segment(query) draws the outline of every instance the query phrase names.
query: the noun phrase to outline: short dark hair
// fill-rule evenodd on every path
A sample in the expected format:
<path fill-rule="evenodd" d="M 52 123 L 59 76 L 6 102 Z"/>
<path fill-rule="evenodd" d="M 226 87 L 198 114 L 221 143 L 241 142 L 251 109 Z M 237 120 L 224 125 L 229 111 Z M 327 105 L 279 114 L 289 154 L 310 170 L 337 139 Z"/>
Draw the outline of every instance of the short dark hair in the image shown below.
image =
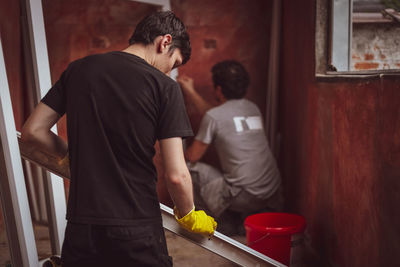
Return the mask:
<path fill-rule="evenodd" d="M 211 70 L 213 82 L 215 87 L 221 86 L 222 92 L 226 99 L 239 99 L 244 97 L 247 91 L 250 81 L 249 75 L 248 73 L 242 64 L 234 60 L 225 60 L 214 65 Z"/>
<path fill-rule="evenodd" d="M 146 45 L 154 42 L 154 39 L 158 36 L 162 36 L 167 34 L 171 34 L 172 38 L 172 44 L 169 51 L 173 51 L 176 47 L 180 49 L 183 59 L 182 64 L 185 64 L 190 58 L 191 52 L 191 48 L 189 36 L 183 23 L 173 12 L 169 11 L 165 11 L 161 12 L 156 12 L 149 15 L 140 21 L 135 30 L 129 41 L 130 46 L 135 43 L 141 43 Z"/>

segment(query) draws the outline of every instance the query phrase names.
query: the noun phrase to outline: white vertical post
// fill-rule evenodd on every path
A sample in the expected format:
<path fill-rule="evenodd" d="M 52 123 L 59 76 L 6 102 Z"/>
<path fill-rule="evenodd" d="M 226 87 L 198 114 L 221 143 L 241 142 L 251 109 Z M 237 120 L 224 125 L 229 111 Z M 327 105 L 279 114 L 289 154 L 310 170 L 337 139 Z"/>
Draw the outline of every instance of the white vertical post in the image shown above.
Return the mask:
<path fill-rule="evenodd" d="M 39 101 L 47 92 L 51 87 L 51 79 L 47 47 L 44 23 L 42 4 L 41 0 L 25 0 L 28 23 L 28 28 L 31 51 L 33 63 L 33 68 L 37 99 Z M 66 225 L 65 215 L 66 211 L 65 195 L 63 179 L 53 174 L 48 173 L 45 185 L 46 195 L 48 196 L 47 203 L 49 223 L 53 253 L 60 254 Z M 56 134 L 57 130 L 55 125 L 52 129 Z"/>
<path fill-rule="evenodd" d="M 170 0 L 132 0 L 130 1 L 140 2 L 153 5 L 160 6 L 163 11 L 166 11 L 171 10 Z"/>
<path fill-rule="evenodd" d="M 27 185 L 28 195 L 32 201 L 31 202 L 31 211 L 32 219 L 34 220 L 39 221 L 39 209 L 37 199 L 37 195 L 34 187 L 34 183 L 32 171 L 32 166 L 30 162 L 26 160 L 22 160 L 25 171 L 25 176 Z"/>
<path fill-rule="evenodd" d="M 19 148 L 17 140 L 14 118 L 6 73 L 2 47 L 0 38 L 0 132 L 1 136 L 0 165 L 0 171 L 1 175 L 0 184 L 0 192 L 2 200 L 4 214 L 13 266 L 30 267 L 38 266 L 38 258 L 32 224 L 31 217 L 26 189 Z"/>

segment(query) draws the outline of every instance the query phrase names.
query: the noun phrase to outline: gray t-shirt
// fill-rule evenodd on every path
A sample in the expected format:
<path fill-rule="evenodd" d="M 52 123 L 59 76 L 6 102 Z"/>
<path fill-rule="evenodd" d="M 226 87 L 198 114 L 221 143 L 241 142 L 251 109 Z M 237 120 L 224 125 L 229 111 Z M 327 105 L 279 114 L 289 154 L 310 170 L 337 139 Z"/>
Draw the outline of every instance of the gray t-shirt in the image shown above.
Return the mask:
<path fill-rule="evenodd" d="M 264 198 L 270 197 L 279 188 L 281 181 L 279 171 L 275 160 L 270 150 L 263 127 L 262 116 L 257 106 L 248 100 L 244 99 L 227 100 L 228 101 L 221 105 L 211 109 L 206 113 L 202 120 L 199 131 L 195 139 L 207 144 L 214 142 L 226 181 L 233 186 L 241 188 L 254 195 Z"/>

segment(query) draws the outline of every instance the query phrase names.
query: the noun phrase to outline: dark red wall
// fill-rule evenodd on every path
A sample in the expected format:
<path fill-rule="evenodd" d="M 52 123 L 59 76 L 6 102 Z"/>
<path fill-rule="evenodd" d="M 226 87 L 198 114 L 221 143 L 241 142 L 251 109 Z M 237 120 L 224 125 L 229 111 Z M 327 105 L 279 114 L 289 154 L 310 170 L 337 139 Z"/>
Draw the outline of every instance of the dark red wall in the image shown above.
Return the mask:
<path fill-rule="evenodd" d="M 243 0 L 172 0 L 172 9 L 183 21 L 187 27 L 190 35 L 193 50 L 191 60 L 184 66 L 179 69 L 179 73 L 188 75 L 194 78 L 196 88 L 205 99 L 216 105 L 213 86 L 211 78 L 211 67 L 217 62 L 228 59 L 235 59 L 241 62 L 250 73 L 251 83 L 246 97 L 256 103 L 264 114 L 265 110 L 268 58 L 271 5 L 270 1 L 258 0 L 247 1 Z M 188 112 L 191 117 L 193 125 L 196 131 L 200 118 L 192 108 L 188 105 Z M 206 42 L 215 41 L 215 47 L 210 47 Z"/>
<path fill-rule="evenodd" d="M 283 0 L 283 37 L 281 64 L 280 125 L 282 141 L 280 164 L 284 179 L 287 210 L 305 215 L 307 221 L 311 244 L 321 258 L 324 265 L 341 266 L 400 266 L 400 261 L 397 255 L 400 250 L 400 213 L 397 206 L 400 200 L 400 76 L 378 78 L 334 79 L 316 80 L 314 70 L 315 50 L 315 1 L 293 1 Z"/>

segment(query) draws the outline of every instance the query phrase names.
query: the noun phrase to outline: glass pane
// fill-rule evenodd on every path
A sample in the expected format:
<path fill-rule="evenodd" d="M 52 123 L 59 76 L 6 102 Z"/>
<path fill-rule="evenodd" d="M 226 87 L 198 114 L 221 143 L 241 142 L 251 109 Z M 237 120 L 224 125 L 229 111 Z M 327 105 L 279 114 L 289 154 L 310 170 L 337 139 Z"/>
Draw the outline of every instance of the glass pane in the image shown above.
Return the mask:
<path fill-rule="evenodd" d="M 235 264 L 187 240 L 171 232 L 166 230 L 165 232 L 167 243 L 169 255 L 173 258 L 173 263 L 175 267 L 187 267 L 185 266 L 197 267 L 212 266 L 225 267 L 240 266 Z"/>

